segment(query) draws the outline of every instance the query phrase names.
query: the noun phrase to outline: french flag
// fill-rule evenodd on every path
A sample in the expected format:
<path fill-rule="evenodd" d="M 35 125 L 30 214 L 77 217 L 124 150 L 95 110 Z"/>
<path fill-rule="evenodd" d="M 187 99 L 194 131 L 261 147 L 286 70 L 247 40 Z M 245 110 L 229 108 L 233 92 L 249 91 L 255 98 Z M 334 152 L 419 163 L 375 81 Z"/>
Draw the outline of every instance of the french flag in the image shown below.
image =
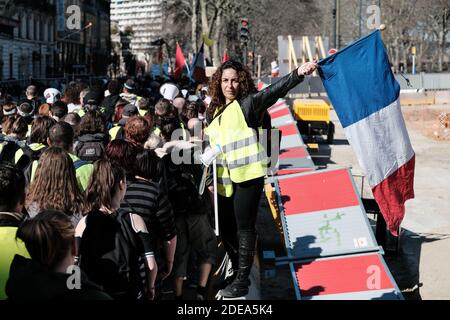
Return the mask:
<path fill-rule="evenodd" d="M 414 198 L 414 181 L 415 155 L 408 134 L 401 110 L 399 100 L 400 86 L 396 81 L 390 67 L 388 56 L 381 37 L 380 31 L 375 31 L 333 55 L 319 62 L 319 73 L 323 81 L 324 86 L 341 122 L 349 142 L 357 156 L 359 163 L 363 170 L 391 233 L 396 236 L 405 213 L 405 201 Z"/>
<path fill-rule="evenodd" d="M 207 80 L 206 74 L 206 70 L 204 58 L 204 44 L 203 42 L 200 48 L 200 49 L 194 59 L 191 70 L 191 78 L 196 81 L 202 83 L 206 82 Z"/>

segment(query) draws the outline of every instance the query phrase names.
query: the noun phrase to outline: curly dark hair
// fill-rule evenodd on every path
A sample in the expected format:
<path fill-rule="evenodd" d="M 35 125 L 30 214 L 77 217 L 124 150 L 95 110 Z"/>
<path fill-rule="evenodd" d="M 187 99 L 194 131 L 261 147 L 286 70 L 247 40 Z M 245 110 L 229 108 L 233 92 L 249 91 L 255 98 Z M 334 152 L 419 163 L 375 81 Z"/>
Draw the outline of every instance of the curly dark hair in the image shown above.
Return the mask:
<path fill-rule="evenodd" d="M 235 100 L 239 100 L 253 93 L 257 92 L 256 87 L 251 75 L 250 71 L 239 62 L 232 60 L 228 60 L 219 67 L 210 80 L 208 90 L 212 100 L 207 110 L 207 120 L 209 124 L 212 121 L 217 110 L 219 110 L 219 113 L 225 108 L 226 104 L 225 96 L 223 94 L 221 86 L 222 76 L 223 71 L 227 69 L 233 69 L 237 72 L 238 76 L 239 86 L 238 95 Z"/>
<path fill-rule="evenodd" d="M 79 127 L 79 133 L 80 135 L 89 134 L 102 133 L 106 133 L 106 121 L 103 114 L 102 114 L 98 111 L 91 110 L 86 113 L 81 119 L 81 121 Z"/>

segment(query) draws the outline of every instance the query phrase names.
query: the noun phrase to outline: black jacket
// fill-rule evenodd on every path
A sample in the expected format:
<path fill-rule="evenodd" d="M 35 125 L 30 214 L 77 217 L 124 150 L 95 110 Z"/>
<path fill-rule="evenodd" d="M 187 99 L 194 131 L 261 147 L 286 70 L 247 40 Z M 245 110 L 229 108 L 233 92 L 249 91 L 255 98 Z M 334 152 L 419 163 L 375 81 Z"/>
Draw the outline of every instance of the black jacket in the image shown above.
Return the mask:
<path fill-rule="evenodd" d="M 112 95 L 105 97 L 101 105 L 104 109 L 104 111 L 107 121 L 112 121 L 112 116 L 114 115 L 115 109 L 116 104 L 120 98 L 120 96 L 118 95 Z"/>
<path fill-rule="evenodd" d="M 49 271 L 44 267 L 35 261 L 16 255 L 11 265 L 9 278 L 6 284 L 6 294 L 10 300 L 113 300 L 110 296 L 103 292 L 99 286 L 87 280 L 85 275 L 81 272 L 81 288 L 70 290 L 67 285 L 67 280 L 72 275 L 68 274 L 58 273 Z M 69 279 L 69 283 L 74 282 Z"/>

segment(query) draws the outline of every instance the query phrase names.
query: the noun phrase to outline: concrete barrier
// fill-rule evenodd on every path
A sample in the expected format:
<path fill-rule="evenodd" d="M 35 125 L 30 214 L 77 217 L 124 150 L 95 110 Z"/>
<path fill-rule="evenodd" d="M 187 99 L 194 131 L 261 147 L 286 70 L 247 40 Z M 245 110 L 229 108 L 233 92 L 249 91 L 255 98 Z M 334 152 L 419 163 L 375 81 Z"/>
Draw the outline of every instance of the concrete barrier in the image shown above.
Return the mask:
<path fill-rule="evenodd" d="M 402 106 L 426 105 L 433 105 L 435 102 L 435 93 L 433 92 L 419 92 L 415 93 L 401 93 L 400 96 L 400 102 Z"/>

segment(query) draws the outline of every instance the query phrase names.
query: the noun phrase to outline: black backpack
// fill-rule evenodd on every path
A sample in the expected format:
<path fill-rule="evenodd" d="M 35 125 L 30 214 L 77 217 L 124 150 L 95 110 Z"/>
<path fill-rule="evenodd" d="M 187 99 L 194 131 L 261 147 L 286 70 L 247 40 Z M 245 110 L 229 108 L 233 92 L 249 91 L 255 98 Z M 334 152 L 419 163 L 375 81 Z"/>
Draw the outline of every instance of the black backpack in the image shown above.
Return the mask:
<path fill-rule="evenodd" d="M 199 195 L 194 176 L 187 167 L 183 165 L 179 166 L 171 165 L 168 168 L 167 178 L 169 199 L 175 214 L 186 214 L 190 215 L 195 214 L 202 214 L 208 212 L 208 201 L 204 199 L 207 194 Z"/>
<path fill-rule="evenodd" d="M 133 230 L 129 216 L 129 210 L 119 209 L 114 219 L 114 228 L 106 228 L 108 234 L 99 235 L 96 228 L 84 233 L 83 237 L 90 237 L 91 241 L 98 242 L 103 241 L 103 246 L 100 252 L 91 246 L 86 249 L 98 257 L 93 261 L 87 262 L 89 257 L 83 256 L 83 252 L 81 252 L 80 263 L 80 268 L 88 268 L 99 263 L 104 267 L 104 271 L 108 278 L 109 285 L 105 286 L 105 291 L 116 299 L 135 300 L 139 292 L 144 290 L 139 273 L 139 244 L 136 232 Z M 97 224 L 97 228 L 101 228 L 105 230 L 101 225 Z M 95 225 L 95 221 L 91 220 L 90 223 Z M 97 255 L 101 255 L 100 259 Z"/>
<path fill-rule="evenodd" d="M 46 147 L 35 151 L 35 150 L 30 149 L 31 151 L 30 155 L 29 156 L 30 161 L 29 162 L 25 167 L 23 171 L 24 173 L 26 184 L 27 185 L 29 185 L 31 182 L 32 175 L 33 165 L 34 162 L 39 160 L 39 159 L 42 154 L 48 147 Z"/>
<path fill-rule="evenodd" d="M 105 151 L 105 144 L 102 138 L 95 137 L 95 135 L 87 135 L 85 136 L 81 136 L 78 141 L 76 145 L 74 150 L 76 155 L 82 160 L 87 161 L 92 163 L 102 158 Z"/>
<path fill-rule="evenodd" d="M 33 151 L 24 143 L 10 140 L 6 140 L 3 136 L 0 140 L 1 149 L 0 152 L 0 162 L 7 162 L 13 164 L 15 164 L 17 168 L 23 171 L 28 165 L 30 163 Z M 16 152 L 22 148 L 23 154 L 19 161 L 15 163 L 15 158 Z"/>

